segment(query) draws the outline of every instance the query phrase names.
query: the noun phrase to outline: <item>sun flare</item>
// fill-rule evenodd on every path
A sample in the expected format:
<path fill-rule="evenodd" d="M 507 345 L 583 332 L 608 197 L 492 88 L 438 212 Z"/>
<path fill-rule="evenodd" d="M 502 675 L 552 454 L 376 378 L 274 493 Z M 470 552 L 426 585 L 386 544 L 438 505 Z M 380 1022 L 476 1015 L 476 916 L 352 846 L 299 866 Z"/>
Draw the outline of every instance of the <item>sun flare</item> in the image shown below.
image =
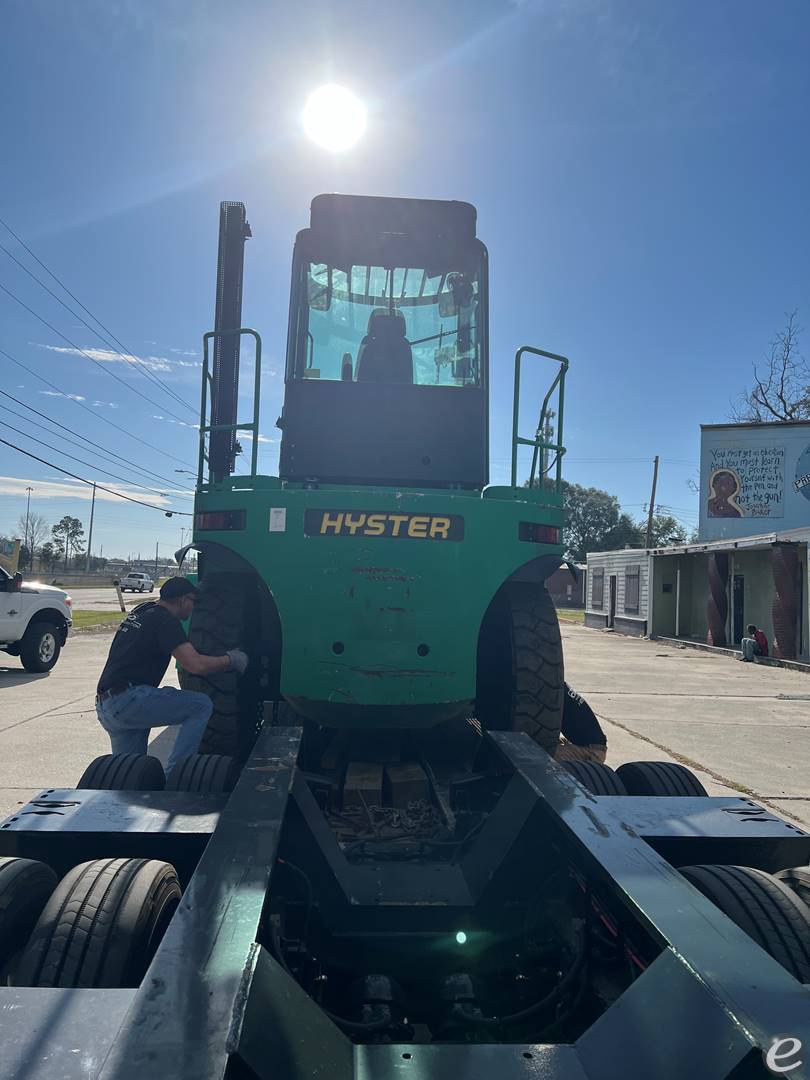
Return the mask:
<path fill-rule="evenodd" d="M 365 106 L 349 89 L 333 84 L 321 87 L 312 93 L 305 106 L 302 117 L 304 129 L 308 137 L 321 147 L 336 152 L 348 149 L 358 141 L 366 127 L 367 111 Z"/>

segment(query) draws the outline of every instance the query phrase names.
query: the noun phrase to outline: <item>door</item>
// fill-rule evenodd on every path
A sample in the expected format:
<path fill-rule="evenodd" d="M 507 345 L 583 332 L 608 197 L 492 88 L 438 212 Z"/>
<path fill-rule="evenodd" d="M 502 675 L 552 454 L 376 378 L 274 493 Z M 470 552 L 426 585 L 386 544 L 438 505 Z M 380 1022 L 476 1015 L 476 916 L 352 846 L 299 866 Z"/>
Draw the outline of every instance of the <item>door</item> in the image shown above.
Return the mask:
<path fill-rule="evenodd" d="M 21 592 L 11 589 L 12 579 L 0 568 L 0 642 L 14 642 L 19 636 L 21 621 L 20 617 L 21 599 Z"/>
<path fill-rule="evenodd" d="M 616 608 L 617 586 L 617 575 L 611 575 L 609 581 L 609 614 L 608 627 L 614 627 Z"/>
<path fill-rule="evenodd" d="M 744 634 L 745 623 L 744 618 L 744 575 L 735 574 L 733 577 L 733 594 L 732 599 L 733 621 L 733 641 L 736 645 L 741 641 Z"/>

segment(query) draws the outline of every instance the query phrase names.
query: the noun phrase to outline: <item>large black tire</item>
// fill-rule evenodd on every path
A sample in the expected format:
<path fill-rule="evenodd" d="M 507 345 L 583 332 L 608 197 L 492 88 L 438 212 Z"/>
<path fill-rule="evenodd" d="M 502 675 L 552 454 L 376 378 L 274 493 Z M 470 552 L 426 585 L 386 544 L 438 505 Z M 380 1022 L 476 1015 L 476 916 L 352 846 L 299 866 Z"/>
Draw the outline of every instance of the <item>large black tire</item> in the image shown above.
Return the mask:
<path fill-rule="evenodd" d="M 199 754 L 184 758 L 173 771 L 166 784 L 166 790 L 216 794 L 228 793 L 232 791 L 238 777 L 238 768 L 234 759 L 228 756 L 211 754 L 207 755 Z"/>
<path fill-rule="evenodd" d="M 792 893 L 788 887 L 773 876 L 761 870 L 741 866 L 699 865 L 680 868 L 680 872 L 757 943 L 802 983 L 810 983 L 810 909 Z"/>
<path fill-rule="evenodd" d="M 0 857 L 0 973 L 6 972 L 10 960 L 23 946 L 28 939 L 41 913 L 57 884 L 58 878 L 52 869 L 44 863 L 27 859 L 11 857 Z"/>
<path fill-rule="evenodd" d="M 158 758 L 148 755 L 126 754 L 109 754 L 98 757 L 87 767 L 76 785 L 77 789 L 149 791 L 163 790 L 166 782 L 163 767 Z"/>
<path fill-rule="evenodd" d="M 774 876 L 786 886 L 810 909 L 810 866 L 802 866 L 779 871 Z"/>
<path fill-rule="evenodd" d="M 182 895 L 175 868 L 166 863 L 143 859 L 100 859 L 78 865 L 66 875 L 51 897 L 39 919 L 14 975 L 15 984 L 21 986 L 103 988 L 138 987 Z"/>
<path fill-rule="evenodd" d="M 687 797 L 707 797 L 708 793 L 702 784 L 691 770 L 679 763 L 644 761 L 626 763 L 618 767 L 616 771 L 629 795 L 640 796 Z"/>
<path fill-rule="evenodd" d="M 236 573 L 217 572 L 207 574 L 202 578 L 189 629 L 189 640 L 200 653 L 207 655 L 221 655 L 231 649 L 245 646 L 246 575 Z M 237 756 L 240 746 L 239 717 L 239 677 L 236 672 L 224 672 L 206 676 L 192 675 L 180 669 L 179 678 L 181 688 L 205 693 L 212 699 L 213 710 L 199 748 L 201 754 L 217 754 Z"/>
<path fill-rule="evenodd" d="M 58 627 L 52 623 L 43 621 L 35 621 L 28 626 L 20 642 L 20 656 L 23 666 L 28 672 L 41 673 L 50 671 L 58 661 L 61 650 L 61 633 Z"/>
<path fill-rule="evenodd" d="M 591 762 L 583 762 L 568 761 L 559 763 L 569 772 L 589 791 L 594 795 L 609 796 L 624 796 L 628 793 L 622 781 L 615 771 L 607 765 Z"/>
<path fill-rule="evenodd" d="M 564 697 L 564 673 L 561 637 L 555 608 L 544 584 L 518 582 L 505 584 L 495 596 L 484 618 L 479 636 L 477 660 L 477 717 L 485 729 L 524 731 L 542 748 L 553 755 L 559 743 Z"/>

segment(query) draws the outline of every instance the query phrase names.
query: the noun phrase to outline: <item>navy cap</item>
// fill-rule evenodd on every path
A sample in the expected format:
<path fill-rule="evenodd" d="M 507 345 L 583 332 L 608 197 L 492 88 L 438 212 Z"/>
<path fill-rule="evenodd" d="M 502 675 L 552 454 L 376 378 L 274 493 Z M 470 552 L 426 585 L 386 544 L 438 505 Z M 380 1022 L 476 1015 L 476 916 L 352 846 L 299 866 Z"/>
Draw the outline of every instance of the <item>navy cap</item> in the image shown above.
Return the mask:
<path fill-rule="evenodd" d="M 159 593 L 161 599 L 166 600 L 171 600 L 178 599 L 184 596 L 192 594 L 196 595 L 199 591 L 187 578 L 178 576 L 169 578 L 160 588 Z"/>

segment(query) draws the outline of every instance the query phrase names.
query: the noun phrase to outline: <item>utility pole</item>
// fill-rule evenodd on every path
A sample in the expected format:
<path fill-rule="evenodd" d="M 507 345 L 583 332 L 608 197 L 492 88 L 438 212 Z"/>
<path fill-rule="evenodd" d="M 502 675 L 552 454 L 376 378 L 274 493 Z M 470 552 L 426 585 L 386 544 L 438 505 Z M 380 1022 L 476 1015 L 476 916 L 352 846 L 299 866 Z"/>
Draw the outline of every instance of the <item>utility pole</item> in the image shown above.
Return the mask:
<path fill-rule="evenodd" d="M 555 416 L 555 412 L 550 410 L 546 416 L 545 425 L 542 434 L 544 443 L 550 443 L 554 434 L 554 428 L 551 422 Z M 547 446 L 542 449 L 542 471 L 540 479 L 540 487 L 545 487 L 547 474 L 549 467 L 549 452 Z"/>
<path fill-rule="evenodd" d="M 652 547 L 652 534 L 653 520 L 659 462 L 659 457 L 657 454 L 654 459 L 654 467 L 651 496 L 650 500 L 646 536 L 646 548 Z"/>
<path fill-rule="evenodd" d="M 28 541 L 29 533 L 30 501 L 33 488 L 29 486 L 25 489 L 27 493 L 27 505 L 25 523 L 25 531 L 24 543 L 28 554 L 29 564 L 29 569 L 33 569 L 33 555 Z"/>
<path fill-rule="evenodd" d="M 91 551 L 94 519 L 94 509 L 96 494 L 96 483 L 93 482 L 90 523 L 86 559 L 85 572 L 89 572 L 90 568 Z"/>
<path fill-rule="evenodd" d="M 154 580 L 157 581 L 158 575 L 158 558 L 159 542 L 156 542 L 155 557 L 155 565 Z"/>

